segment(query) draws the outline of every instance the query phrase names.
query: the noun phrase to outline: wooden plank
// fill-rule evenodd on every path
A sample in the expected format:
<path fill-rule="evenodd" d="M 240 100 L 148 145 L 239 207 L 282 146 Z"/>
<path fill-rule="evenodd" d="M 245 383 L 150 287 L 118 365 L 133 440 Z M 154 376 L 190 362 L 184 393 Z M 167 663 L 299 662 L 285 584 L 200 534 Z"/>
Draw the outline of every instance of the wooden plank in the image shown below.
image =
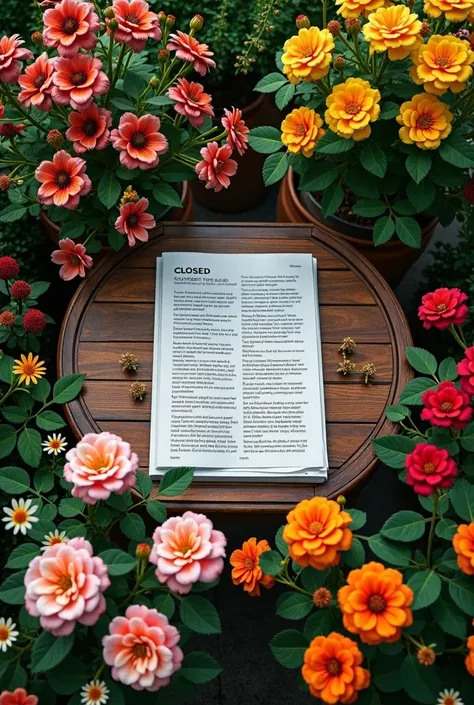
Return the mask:
<path fill-rule="evenodd" d="M 154 315 L 154 305 L 150 303 L 93 303 L 87 311 L 80 336 L 80 341 L 114 341 L 145 342 L 153 340 Z M 390 343 L 390 336 L 382 311 L 376 306 L 324 306 L 320 308 L 322 339 L 325 343 L 340 343 L 345 336 L 351 336 L 359 343 Z"/>

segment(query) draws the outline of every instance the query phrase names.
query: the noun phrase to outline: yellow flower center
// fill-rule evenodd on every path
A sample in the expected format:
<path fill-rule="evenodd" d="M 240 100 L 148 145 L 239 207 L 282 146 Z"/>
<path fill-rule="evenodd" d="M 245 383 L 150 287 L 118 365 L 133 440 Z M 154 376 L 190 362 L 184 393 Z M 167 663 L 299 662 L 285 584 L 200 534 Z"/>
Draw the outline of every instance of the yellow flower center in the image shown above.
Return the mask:
<path fill-rule="evenodd" d="M 90 700 L 94 702 L 99 702 L 103 695 L 102 690 L 100 687 L 94 685 L 89 688 L 88 695 L 89 700 Z"/>
<path fill-rule="evenodd" d="M 386 608 L 386 602 L 384 598 L 380 595 L 374 593 L 369 599 L 367 604 L 371 612 L 378 614 L 382 613 Z"/>
<path fill-rule="evenodd" d="M 254 569 L 255 567 L 255 561 L 253 558 L 249 557 L 247 557 L 244 562 L 244 565 L 245 569 L 250 571 Z"/>
<path fill-rule="evenodd" d="M 0 626 L 0 643 L 3 642 L 7 641 L 10 635 L 10 631 L 8 627 L 4 626 Z"/>
<path fill-rule="evenodd" d="M 13 514 L 12 519 L 16 524 L 22 524 L 26 522 L 28 518 L 28 516 L 27 512 L 23 509 L 16 509 Z"/>
<path fill-rule="evenodd" d="M 447 309 L 447 305 L 444 303 L 440 303 L 436 308 L 437 311 L 440 312 L 444 311 Z"/>
<path fill-rule="evenodd" d="M 345 108 L 345 111 L 351 115 L 356 115 L 360 110 L 360 106 L 358 103 L 352 102 L 353 103 L 348 103 Z"/>
<path fill-rule="evenodd" d="M 297 127 L 295 132 L 297 136 L 304 136 L 306 132 L 306 129 L 304 125 L 303 124 L 299 124 Z"/>
<path fill-rule="evenodd" d="M 447 401 L 444 401 L 440 406 L 440 408 L 444 411 L 448 412 L 451 411 L 453 406 L 451 402 Z"/>
<path fill-rule="evenodd" d="M 423 468 L 423 470 L 425 473 L 426 474 L 433 474 L 435 470 L 435 465 L 432 463 L 426 463 Z"/>
<path fill-rule="evenodd" d="M 342 667 L 340 663 L 337 659 L 336 660 L 335 658 L 328 661 L 326 667 L 327 672 L 332 676 L 339 676 L 342 671 Z"/>
<path fill-rule="evenodd" d="M 441 56 L 436 58 L 436 63 L 439 67 L 444 68 L 448 66 L 449 64 L 450 63 L 448 58 L 446 57 Z"/>
<path fill-rule="evenodd" d="M 309 528 L 310 534 L 311 532 L 314 536 L 318 536 L 321 532 L 323 528 L 323 524 L 318 521 L 314 521 L 310 524 Z"/>
<path fill-rule="evenodd" d="M 64 592 L 69 590 L 72 586 L 72 581 L 70 577 L 71 576 L 64 574 L 58 581 L 58 585 Z"/>
<path fill-rule="evenodd" d="M 55 536 L 50 538 L 49 545 L 52 546 L 57 544 L 62 543 L 62 539 L 58 536 Z"/>
<path fill-rule="evenodd" d="M 147 647 L 145 644 L 139 643 L 133 647 L 133 654 L 138 658 L 143 659 L 147 657 L 148 651 Z"/>
<path fill-rule="evenodd" d="M 417 119 L 416 123 L 416 127 L 423 130 L 431 128 L 431 127 L 433 123 L 433 119 L 432 115 L 428 114 L 423 114 Z"/>

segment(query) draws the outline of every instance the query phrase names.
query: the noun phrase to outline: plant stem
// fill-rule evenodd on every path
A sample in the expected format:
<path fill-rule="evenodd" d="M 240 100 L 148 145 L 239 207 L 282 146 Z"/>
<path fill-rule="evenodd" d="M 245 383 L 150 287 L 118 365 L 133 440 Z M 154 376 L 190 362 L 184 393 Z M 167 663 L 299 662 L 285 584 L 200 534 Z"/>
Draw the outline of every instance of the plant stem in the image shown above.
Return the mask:
<path fill-rule="evenodd" d="M 451 325 L 448 330 L 449 330 L 455 339 L 461 347 L 463 350 L 467 349 L 467 345 L 461 338 L 455 328 L 454 325 Z"/>
<path fill-rule="evenodd" d="M 327 28 L 327 0 L 322 0 L 322 24 L 323 28 Z"/>
<path fill-rule="evenodd" d="M 433 497 L 433 510 L 431 519 L 427 550 L 427 560 L 426 558 L 427 567 L 430 568 L 431 567 L 432 553 L 433 542 L 435 533 L 435 529 L 438 511 L 439 495 L 437 491 Z"/>
<path fill-rule="evenodd" d="M 49 130 L 43 127 L 36 119 L 32 117 L 30 113 L 24 109 L 15 97 L 7 87 L 6 84 L 2 84 L 0 91 L 3 90 L 6 95 L 9 99 L 11 103 L 19 113 L 23 115 L 30 123 L 42 131 L 43 133 L 48 134 Z"/>

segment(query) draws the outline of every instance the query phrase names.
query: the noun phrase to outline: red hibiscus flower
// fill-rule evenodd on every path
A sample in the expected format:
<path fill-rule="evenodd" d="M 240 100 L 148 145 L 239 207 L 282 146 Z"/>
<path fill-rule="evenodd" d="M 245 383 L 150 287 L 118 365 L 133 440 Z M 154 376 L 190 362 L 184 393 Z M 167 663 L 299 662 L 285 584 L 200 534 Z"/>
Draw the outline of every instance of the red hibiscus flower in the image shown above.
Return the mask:
<path fill-rule="evenodd" d="M 462 325 L 466 320 L 468 313 L 468 308 L 464 303 L 468 298 L 466 294 L 462 292 L 457 288 L 440 288 L 432 292 L 425 294 L 422 298 L 422 304 L 418 310 L 418 317 L 422 321 L 425 329 L 429 329 L 433 326 L 441 330 L 448 328 L 451 325 Z"/>
<path fill-rule="evenodd" d="M 77 2 L 77 0 L 63 0 L 53 8 L 44 11 L 43 20 L 44 24 L 43 37 L 44 46 L 55 47 L 61 56 L 70 57 L 74 56 L 80 49 L 91 50 L 96 46 L 97 40 L 95 33 L 99 28 L 100 24 L 98 16 L 94 11 L 93 3 L 86 2 Z"/>
<path fill-rule="evenodd" d="M 232 149 L 236 149 L 240 156 L 242 156 L 248 147 L 248 137 L 249 129 L 242 118 L 242 110 L 232 107 L 232 111 L 224 109 L 225 116 L 221 118 L 221 122 L 224 128 L 228 131 L 227 138 L 227 143 Z"/>
<path fill-rule="evenodd" d="M 62 265 L 59 274 L 62 279 L 67 281 L 71 280 L 77 276 L 85 277 L 86 270 L 91 268 L 93 264 L 93 258 L 86 254 L 86 249 L 82 243 L 75 243 L 71 238 L 64 238 L 59 241 L 59 250 L 54 251 L 51 256 L 52 263 Z"/>
<path fill-rule="evenodd" d="M 138 202 L 128 202 L 121 206 L 120 210 L 120 214 L 115 223 L 115 228 L 122 234 L 126 234 L 128 238 L 128 242 L 130 246 L 134 246 L 136 241 L 146 242 L 148 239 L 148 230 L 157 226 L 154 217 L 150 214 L 145 212 L 149 206 L 149 200 L 145 198 L 140 198 Z"/>
<path fill-rule="evenodd" d="M 18 96 L 19 100 L 27 107 L 33 106 L 43 111 L 49 111 L 52 106 L 52 102 L 51 95 L 54 70 L 54 61 L 49 59 L 45 52 L 38 57 L 36 61 L 25 69 L 25 73 L 19 77 L 18 82 L 22 89 Z"/>
<path fill-rule="evenodd" d="M 72 58 L 63 57 L 56 60 L 53 81 L 54 85 L 52 96 L 54 101 L 61 105 L 70 104 L 73 109 L 80 110 L 90 105 L 95 95 L 101 95 L 109 89 L 109 80 L 105 73 L 101 71 L 102 65 L 100 60 L 85 54 L 78 54 Z"/>
<path fill-rule="evenodd" d="M 32 52 L 21 47 L 25 40 L 19 39 L 18 33 L 10 37 L 4 36 L 0 38 L 0 82 L 11 84 L 15 84 L 21 72 L 19 61 L 33 58 Z"/>
<path fill-rule="evenodd" d="M 470 347 L 464 351 L 464 359 L 457 364 L 457 370 L 460 377 L 460 384 L 462 389 L 470 395 L 474 397 L 474 347 Z"/>
<path fill-rule="evenodd" d="M 209 49 L 208 45 L 199 43 L 196 38 L 186 34 L 179 30 L 175 33 L 170 34 L 170 41 L 166 48 L 171 51 L 175 50 L 178 59 L 192 63 L 195 71 L 204 76 L 210 68 L 215 68 L 215 61 L 210 58 L 214 55 Z"/>
<path fill-rule="evenodd" d="M 73 147 L 76 152 L 80 154 L 93 149 L 101 150 L 107 146 L 110 140 L 110 130 L 108 129 L 112 123 L 112 119 L 111 112 L 92 103 L 91 105 L 79 112 L 71 112 L 69 115 L 69 122 L 71 126 L 66 133 L 67 139 L 73 142 Z"/>
<path fill-rule="evenodd" d="M 204 92 L 201 84 L 194 82 L 189 82 L 183 78 L 179 78 L 177 86 L 169 89 L 168 94 L 170 98 L 176 102 L 174 106 L 175 110 L 180 114 L 185 116 L 194 127 L 198 128 L 203 125 L 207 116 L 211 117 L 215 114 L 211 105 L 212 96 Z"/>
<path fill-rule="evenodd" d="M 7 691 L 3 691 L 0 696 L 0 705 L 37 705 L 38 699 L 36 695 L 28 695 L 26 691 L 22 688 L 16 688 L 14 692 Z"/>
<path fill-rule="evenodd" d="M 418 443 L 412 453 L 407 456 L 405 460 L 405 465 L 408 471 L 407 478 L 407 484 L 413 487 L 416 493 L 424 496 L 428 496 L 434 493 L 438 488 L 443 489 L 448 488 L 452 486 L 457 475 L 458 471 L 456 464 L 449 454 L 447 450 L 437 448 L 436 446 L 423 443 Z"/>
<path fill-rule="evenodd" d="M 464 429 L 472 418 L 473 410 L 470 406 L 470 397 L 465 391 L 457 389 L 452 381 L 446 381 L 439 384 L 436 389 L 430 389 L 425 391 L 422 396 L 422 401 L 425 407 L 421 413 L 421 419 L 427 421 L 435 426 L 448 427 L 459 429 Z"/>
<path fill-rule="evenodd" d="M 237 170 L 237 162 L 230 158 L 232 151 L 231 147 L 227 145 L 220 147 L 217 142 L 210 142 L 206 147 L 202 148 L 200 152 L 204 159 L 196 165 L 196 173 L 199 179 L 207 182 L 205 188 L 208 189 L 214 189 L 216 193 L 230 185 L 230 176 L 233 176 Z"/>
<path fill-rule="evenodd" d="M 140 52 L 144 49 L 148 39 L 151 38 L 159 41 L 162 35 L 157 14 L 149 11 L 149 4 L 143 0 L 114 0 L 112 6 L 118 26 L 114 33 L 114 38 L 116 42 L 129 45 L 134 52 Z"/>
<path fill-rule="evenodd" d="M 52 161 L 42 161 L 35 172 L 36 179 L 42 184 L 38 191 L 38 200 L 45 205 L 53 205 L 70 209 L 75 209 L 79 202 L 80 197 L 86 194 L 91 190 L 92 184 L 85 172 L 86 162 L 82 159 L 70 155 L 62 149 L 55 154 Z"/>
<path fill-rule="evenodd" d="M 159 132 L 160 124 L 159 118 L 149 114 L 139 117 L 131 113 L 124 113 L 120 120 L 118 129 L 112 130 L 111 135 L 112 144 L 115 149 L 120 150 L 120 161 L 122 165 L 129 169 L 139 168 L 143 170 L 154 168 L 159 162 L 159 155 L 167 151 L 168 143 L 164 135 Z"/>

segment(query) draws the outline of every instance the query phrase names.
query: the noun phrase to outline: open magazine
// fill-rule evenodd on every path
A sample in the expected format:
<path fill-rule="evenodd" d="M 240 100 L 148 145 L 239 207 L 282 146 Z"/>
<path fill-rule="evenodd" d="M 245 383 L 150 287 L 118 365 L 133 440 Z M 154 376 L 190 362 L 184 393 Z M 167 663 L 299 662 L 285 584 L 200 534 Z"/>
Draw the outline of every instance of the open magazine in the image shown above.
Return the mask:
<path fill-rule="evenodd" d="M 328 466 L 325 421 L 316 260 L 309 254 L 217 254 L 178 252 L 165 254 L 157 260 L 150 458 L 150 475 L 161 475 L 168 467 L 191 466 L 196 468 L 195 477 L 220 481 L 253 480 L 324 482 L 327 478 Z"/>

